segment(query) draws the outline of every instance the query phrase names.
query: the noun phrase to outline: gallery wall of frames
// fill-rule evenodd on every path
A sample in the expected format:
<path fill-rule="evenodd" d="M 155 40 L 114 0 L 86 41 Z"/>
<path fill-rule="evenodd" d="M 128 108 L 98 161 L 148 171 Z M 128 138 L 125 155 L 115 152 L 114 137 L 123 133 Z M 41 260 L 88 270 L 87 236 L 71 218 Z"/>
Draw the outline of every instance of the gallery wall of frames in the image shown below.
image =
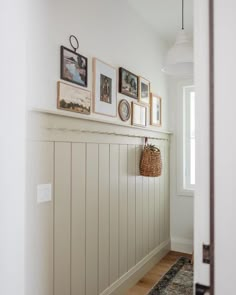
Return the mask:
<path fill-rule="evenodd" d="M 92 83 L 93 87 L 91 91 L 87 89 L 88 85 L 88 68 L 89 59 L 78 52 L 79 43 L 76 37 L 72 35 L 69 38 L 72 49 L 61 45 L 60 62 L 60 79 L 57 83 L 58 94 L 57 95 L 57 105 L 58 109 L 69 111 L 90 116 L 92 112 L 104 116 L 113 117 L 119 117 L 121 121 L 126 122 L 130 120 L 132 126 L 145 127 L 152 125 L 158 127 L 162 127 L 162 98 L 151 91 L 151 82 L 146 78 L 142 77 L 142 73 L 134 73 L 128 69 L 122 67 L 116 68 L 97 58 L 92 58 Z M 118 102 L 118 91 L 123 97 Z"/>

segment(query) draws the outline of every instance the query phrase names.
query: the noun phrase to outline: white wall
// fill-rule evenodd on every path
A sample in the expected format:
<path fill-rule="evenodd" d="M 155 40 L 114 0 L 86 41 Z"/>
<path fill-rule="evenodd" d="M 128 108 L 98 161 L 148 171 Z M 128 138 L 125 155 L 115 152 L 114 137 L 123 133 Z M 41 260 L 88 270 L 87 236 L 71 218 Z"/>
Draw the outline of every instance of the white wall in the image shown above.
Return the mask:
<path fill-rule="evenodd" d="M 236 62 L 235 58 L 236 44 L 236 39 L 231 37 L 236 35 L 236 22 L 235 15 L 236 3 L 232 0 L 221 1 L 215 0 L 215 295 L 228 294 L 235 294 L 235 278 L 236 272 L 234 267 L 236 262 L 235 251 L 236 238 L 235 231 L 235 219 L 236 201 L 235 194 L 236 188 L 235 173 L 236 159 L 235 152 L 236 148 L 235 129 L 236 123 L 235 110 L 236 106 L 235 95 L 235 72 Z M 224 278 L 228 278 L 226 283 Z"/>
<path fill-rule="evenodd" d="M 0 79 L 0 100 L 1 104 L 0 113 L 0 195 L 0 235 L 1 239 L 0 246 L 0 275 L 1 279 L 0 288 L 0 294 L 13 295 L 13 294 L 24 295 L 24 214 L 25 196 L 24 184 L 25 136 L 25 102 L 26 98 L 25 89 L 25 78 L 26 74 L 25 69 L 25 57 L 26 8 L 25 1 L 20 1 L 11 0 L 9 1 L 1 1 L 0 20 L 0 35 L 1 41 L 0 52 L 1 56 Z"/>
<path fill-rule="evenodd" d="M 194 282 L 209 286 L 209 265 L 202 263 L 202 244 L 209 244 L 209 162 L 209 45 L 208 26 L 209 22 L 208 13 L 208 1 L 202 0 L 196 0 L 194 3 L 194 53 L 195 65 L 194 74 L 196 98 L 196 118 L 200 118 L 196 120 L 196 185 L 194 201 Z"/>
<path fill-rule="evenodd" d="M 187 80 L 181 80 L 170 78 L 168 82 L 169 87 L 168 90 L 169 104 L 169 108 L 170 130 L 174 133 L 171 137 L 170 156 L 170 196 L 171 224 L 171 246 L 172 250 L 177 251 L 188 253 L 192 253 L 193 249 L 193 196 L 182 195 L 178 187 L 178 174 L 181 173 L 181 167 L 179 167 L 178 162 L 180 143 L 180 131 L 182 120 L 179 116 L 182 116 L 181 109 L 181 93 L 180 89 L 182 84 L 190 82 Z"/>
<path fill-rule="evenodd" d="M 28 57 L 28 65 L 29 69 L 28 74 L 28 105 L 41 108 L 52 109 L 56 109 L 56 83 L 60 77 L 60 45 L 64 45 L 70 48 L 68 39 L 71 34 L 77 35 L 80 43 L 80 52 L 89 58 L 89 74 L 88 89 L 92 90 L 92 80 L 91 57 L 96 57 L 116 67 L 122 66 L 139 75 L 141 75 L 151 81 L 151 90 L 155 93 L 160 94 L 163 98 L 163 129 L 168 129 L 168 114 L 166 85 L 166 76 L 160 71 L 166 49 L 165 43 L 158 38 L 157 34 L 136 15 L 132 8 L 131 9 L 125 0 L 71 0 L 65 1 L 47 0 L 37 1 L 31 1 L 30 39 Z M 122 94 L 119 98 L 124 98 Z"/>

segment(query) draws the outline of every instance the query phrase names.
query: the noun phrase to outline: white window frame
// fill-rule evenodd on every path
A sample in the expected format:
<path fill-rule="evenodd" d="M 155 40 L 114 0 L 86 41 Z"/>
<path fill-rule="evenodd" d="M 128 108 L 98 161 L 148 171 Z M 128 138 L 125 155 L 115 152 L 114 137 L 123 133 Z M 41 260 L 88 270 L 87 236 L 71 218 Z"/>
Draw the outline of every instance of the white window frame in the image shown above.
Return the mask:
<path fill-rule="evenodd" d="M 176 136 L 177 148 L 177 161 L 176 165 L 177 185 L 177 194 L 181 196 L 194 196 L 194 187 L 187 189 L 184 186 L 185 179 L 184 174 L 185 176 L 184 154 L 184 116 L 184 102 L 183 91 L 184 87 L 190 87 L 194 86 L 194 84 L 192 80 L 186 80 L 179 82 L 177 86 L 177 108 L 176 106 L 177 112 L 177 132 Z"/>

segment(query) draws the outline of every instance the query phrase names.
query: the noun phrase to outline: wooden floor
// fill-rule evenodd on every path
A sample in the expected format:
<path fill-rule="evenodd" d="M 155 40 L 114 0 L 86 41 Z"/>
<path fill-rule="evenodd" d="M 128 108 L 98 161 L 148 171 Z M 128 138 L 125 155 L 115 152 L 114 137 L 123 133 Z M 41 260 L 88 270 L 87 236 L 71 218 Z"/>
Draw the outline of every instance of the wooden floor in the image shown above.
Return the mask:
<path fill-rule="evenodd" d="M 148 292 L 160 279 L 169 269 L 175 262 L 179 257 L 184 256 L 191 258 L 191 256 L 187 254 L 180 253 L 171 251 L 152 269 L 133 287 L 128 291 L 126 295 L 146 295 Z"/>

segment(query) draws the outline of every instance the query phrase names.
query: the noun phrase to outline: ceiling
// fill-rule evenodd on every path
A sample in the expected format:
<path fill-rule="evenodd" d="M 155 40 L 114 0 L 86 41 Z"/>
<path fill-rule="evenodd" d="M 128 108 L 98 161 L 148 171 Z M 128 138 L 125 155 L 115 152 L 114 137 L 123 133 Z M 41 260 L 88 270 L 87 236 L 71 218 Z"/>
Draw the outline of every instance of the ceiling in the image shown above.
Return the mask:
<path fill-rule="evenodd" d="M 159 35 L 162 38 L 171 44 L 175 41 L 176 32 L 181 29 L 182 19 L 182 0 L 127 0 L 131 6 L 143 20 L 153 27 Z M 184 0 L 184 17 L 185 29 L 191 38 L 193 35 L 193 0 Z"/>

